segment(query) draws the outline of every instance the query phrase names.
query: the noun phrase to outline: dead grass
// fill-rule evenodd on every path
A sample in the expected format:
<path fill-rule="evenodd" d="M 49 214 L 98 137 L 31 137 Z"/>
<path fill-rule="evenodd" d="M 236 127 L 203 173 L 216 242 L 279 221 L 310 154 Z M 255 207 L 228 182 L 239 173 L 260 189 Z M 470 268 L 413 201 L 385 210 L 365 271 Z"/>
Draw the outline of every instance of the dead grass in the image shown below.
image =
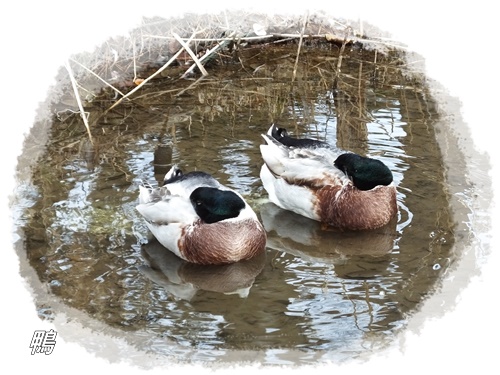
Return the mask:
<path fill-rule="evenodd" d="M 306 14 L 301 17 L 281 16 L 277 15 L 247 14 L 243 16 L 239 13 L 222 12 L 214 15 L 205 15 L 191 14 L 179 19 L 144 19 L 143 24 L 130 32 L 128 36 L 108 40 L 92 53 L 84 53 L 70 58 L 66 66 L 76 102 L 89 137 L 92 141 L 91 129 L 93 125 L 85 114 L 82 97 L 84 93 L 95 92 L 103 87 L 110 87 L 116 94 L 116 99 L 104 113 L 116 107 L 125 100 L 133 100 L 145 85 L 158 76 L 172 76 L 181 79 L 200 77 L 177 94 L 181 95 L 203 81 L 202 77 L 211 77 L 208 63 L 225 58 L 231 58 L 235 51 L 250 48 L 274 46 L 285 43 L 297 43 L 297 49 L 291 82 L 296 79 L 298 65 L 301 59 L 301 49 L 305 43 L 331 44 L 338 45 L 341 49 L 336 69 L 340 73 L 344 49 L 347 45 L 362 44 L 364 48 L 377 50 L 383 53 L 394 46 L 402 48 L 386 38 L 378 37 L 368 37 L 362 33 L 369 28 L 361 22 L 355 23 L 343 20 L 336 20 L 321 14 Z M 241 66 L 247 65 L 239 56 Z"/>

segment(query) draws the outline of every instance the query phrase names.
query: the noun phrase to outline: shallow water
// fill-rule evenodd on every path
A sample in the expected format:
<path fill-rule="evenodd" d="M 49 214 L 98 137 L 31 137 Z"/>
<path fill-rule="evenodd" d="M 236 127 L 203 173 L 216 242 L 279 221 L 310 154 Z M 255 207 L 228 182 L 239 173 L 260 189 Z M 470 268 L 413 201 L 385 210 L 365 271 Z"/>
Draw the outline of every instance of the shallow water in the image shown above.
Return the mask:
<path fill-rule="evenodd" d="M 396 51 L 385 56 L 353 46 L 346 50 L 340 74 L 337 70 L 339 48 L 333 46 L 305 45 L 295 80 L 291 78 L 297 45 L 267 47 L 240 50 L 240 59 L 210 66 L 210 75 L 202 80 L 180 80 L 171 72 L 153 81 L 130 100 L 107 112 L 116 99 L 116 94 L 107 88 L 89 95 L 86 107 L 92 121 L 92 146 L 79 116 L 66 110 L 64 100 L 58 106 L 45 152 L 32 170 L 32 181 L 22 186 L 14 210 L 25 240 L 26 254 L 39 279 L 62 303 L 133 337 L 141 337 L 140 350 L 179 359 L 222 361 L 229 350 L 268 351 L 264 363 L 276 364 L 289 363 L 290 359 L 280 359 L 280 350 L 301 350 L 294 360 L 301 364 L 317 360 L 317 352 L 337 361 L 350 359 L 387 344 L 406 324 L 408 318 L 438 286 L 441 278 L 459 257 L 452 249 L 456 236 L 442 159 L 435 135 L 437 111 L 423 79 L 410 71 Z M 399 217 L 383 229 L 355 234 L 322 227 L 317 223 L 278 208 L 268 201 L 259 179 L 261 134 L 274 122 L 288 129 L 294 135 L 322 139 L 345 149 L 381 159 L 392 169 L 398 190 Z M 139 181 L 157 182 L 174 162 L 186 171 L 202 169 L 243 194 L 259 215 L 269 235 L 266 254 L 250 261 L 222 267 L 198 267 L 176 259 L 153 240 L 136 209 Z M 59 312 L 45 305 L 38 306 L 40 315 L 49 319 Z M 464 184 L 462 194 L 469 195 L 469 186 Z"/>

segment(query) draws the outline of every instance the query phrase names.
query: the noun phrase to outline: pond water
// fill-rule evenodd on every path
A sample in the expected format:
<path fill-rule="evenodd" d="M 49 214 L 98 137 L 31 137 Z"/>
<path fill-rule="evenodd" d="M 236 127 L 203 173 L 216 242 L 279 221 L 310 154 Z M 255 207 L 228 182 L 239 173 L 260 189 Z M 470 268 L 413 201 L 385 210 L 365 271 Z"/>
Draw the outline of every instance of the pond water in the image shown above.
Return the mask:
<path fill-rule="evenodd" d="M 231 351 L 256 351 L 268 353 L 260 360 L 268 364 L 314 363 L 322 359 L 345 361 L 391 344 L 396 334 L 405 328 L 408 318 L 438 286 L 442 277 L 461 256 L 452 250 L 457 237 L 441 152 L 436 140 L 435 127 L 439 115 L 424 78 L 409 69 L 401 52 L 394 51 L 382 54 L 352 44 L 344 50 L 339 72 L 339 45 L 323 43 L 306 43 L 302 48 L 296 76 L 292 77 L 298 45 L 291 43 L 242 48 L 237 56 L 213 63 L 206 78 L 178 79 L 180 67 L 173 68 L 147 84 L 131 98 L 110 109 L 117 99 L 116 92 L 106 87 L 86 94 L 85 110 L 90 112 L 92 143 L 78 114 L 72 111 L 72 91 L 68 88 L 62 100 L 54 106 L 44 151 L 29 171 L 29 178 L 22 184 L 14 208 L 25 255 L 46 291 L 63 304 L 121 333 L 140 351 L 179 360 L 223 361 Z M 283 210 L 270 203 L 258 177 L 262 161 L 259 149 L 263 134 L 273 122 L 287 128 L 292 135 L 312 137 L 385 162 L 393 172 L 398 193 L 399 214 L 387 227 L 367 232 L 341 232 Z M 202 267 L 184 263 L 155 242 L 136 209 L 140 180 L 157 183 L 174 162 L 186 171 L 204 170 L 243 195 L 258 214 L 268 233 L 267 253 L 252 260 L 227 266 Z M 53 305 L 37 304 L 40 317 L 52 320 L 58 312 Z M 470 190 L 465 182 L 458 192 L 466 197 Z M 298 351 L 298 355 L 286 356 L 286 351 Z"/>

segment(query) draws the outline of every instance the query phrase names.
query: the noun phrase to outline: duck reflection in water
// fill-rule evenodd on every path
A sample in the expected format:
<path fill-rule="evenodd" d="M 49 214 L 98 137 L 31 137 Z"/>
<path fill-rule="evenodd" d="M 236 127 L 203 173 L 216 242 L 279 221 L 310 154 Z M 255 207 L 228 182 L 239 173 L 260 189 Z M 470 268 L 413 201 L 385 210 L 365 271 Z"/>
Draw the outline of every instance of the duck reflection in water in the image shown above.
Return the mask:
<path fill-rule="evenodd" d="M 396 228 L 396 218 L 386 225 L 377 229 L 365 231 L 345 231 L 328 227 L 318 222 L 279 207 L 269 201 L 260 205 L 260 214 L 262 222 L 268 234 L 267 239 L 268 248 L 289 253 L 299 257 L 308 262 L 341 263 L 350 257 L 361 256 L 381 257 L 391 252 L 394 248 L 399 238 Z"/>
<path fill-rule="evenodd" d="M 148 264 L 139 267 L 139 271 L 150 280 L 166 289 L 169 293 L 178 298 L 189 301 L 201 290 L 229 294 L 236 294 L 243 298 L 247 297 L 256 277 L 263 271 L 266 254 L 264 251 L 251 259 L 229 264 L 219 265 L 201 265 L 185 261 L 165 249 L 157 240 L 154 239 L 142 246 L 142 255 Z"/>

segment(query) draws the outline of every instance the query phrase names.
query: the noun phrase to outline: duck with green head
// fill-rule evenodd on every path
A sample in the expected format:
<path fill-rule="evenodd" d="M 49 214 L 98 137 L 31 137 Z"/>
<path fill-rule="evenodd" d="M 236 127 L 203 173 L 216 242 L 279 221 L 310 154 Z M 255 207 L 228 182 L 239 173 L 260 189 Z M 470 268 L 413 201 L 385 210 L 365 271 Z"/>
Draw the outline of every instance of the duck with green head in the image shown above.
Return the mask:
<path fill-rule="evenodd" d="M 339 150 L 324 142 L 306 138 L 294 138 L 289 136 L 286 130 L 273 124 L 263 136 L 266 143 L 260 146 L 261 153 L 264 160 L 260 175 L 264 187 L 271 201 L 278 206 L 334 227 L 349 230 L 365 230 L 379 228 L 390 222 L 397 212 L 396 190 L 390 170 L 382 161 Z"/>
<path fill-rule="evenodd" d="M 184 174 L 175 164 L 166 175 L 162 186 L 155 188 L 145 185 L 140 187 L 139 204 L 136 208 L 146 221 L 146 225 L 161 244 L 179 257 L 191 263 L 204 264 L 226 264 L 248 259 L 264 251 L 266 243 L 266 232 L 252 209 L 239 193 L 221 184 L 208 173 L 195 171 Z"/>

